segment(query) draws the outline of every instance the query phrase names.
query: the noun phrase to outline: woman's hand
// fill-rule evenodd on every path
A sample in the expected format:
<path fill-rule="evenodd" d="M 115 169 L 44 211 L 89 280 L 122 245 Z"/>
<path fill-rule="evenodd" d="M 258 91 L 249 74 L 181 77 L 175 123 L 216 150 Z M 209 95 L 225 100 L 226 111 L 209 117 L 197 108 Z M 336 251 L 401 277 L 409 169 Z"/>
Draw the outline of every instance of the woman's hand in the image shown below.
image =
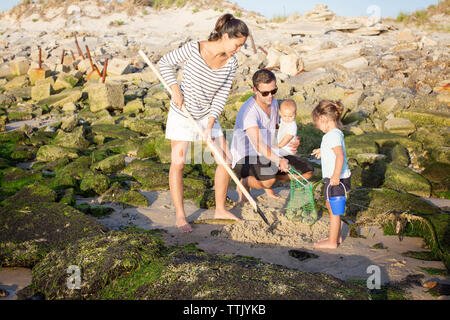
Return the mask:
<path fill-rule="evenodd" d="M 184 105 L 184 98 L 178 85 L 175 85 L 171 87 L 173 92 L 171 99 L 174 104 L 181 110 Z"/>
<path fill-rule="evenodd" d="M 321 150 L 319 147 L 318 149 L 314 149 L 311 154 L 311 155 L 316 157 L 316 159 L 320 159 L 321 157 Z"/>
<path fill-rule="evenodd" d="M 298 148 L 300 145 L 300 138 L 297 136 L 295 136 L 293 141 L 288 144 L 289 149 L 295 154 L 296 153 Z"/>
<path fill-rule="evenodd" d="M 211 128 L 208 127 L 203 130 L 203 134 L 202 138 L 204 142 L 212 142 L 212 128 Z"/>

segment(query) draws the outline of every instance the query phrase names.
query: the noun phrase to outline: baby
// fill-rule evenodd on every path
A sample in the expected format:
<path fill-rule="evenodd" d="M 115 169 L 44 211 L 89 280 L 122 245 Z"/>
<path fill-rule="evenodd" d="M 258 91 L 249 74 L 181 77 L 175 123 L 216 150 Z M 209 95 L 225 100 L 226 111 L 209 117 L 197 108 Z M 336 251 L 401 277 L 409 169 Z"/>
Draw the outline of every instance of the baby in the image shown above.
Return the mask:
<path fill-rule="evenodd" d="M 295 120 L 297 107 L 293 100 L 286 100 L 281 103 L 279 110 L 280 122 L 277 137 L 277 142 L 276 146 L 279 150 L 279 156 L 283 157 L 295 154 L 288 148 L 289 143 L 297 136 L 297 125 Z M 279 198 L 280 196 L 274 193 L 273 189 L 265 189 L 265 193 L 270 197 L 275 198 Z"/>
<path fill-rule="evenodd" d="M 280 156 L 285 156 L 294 154 L 288 147 L 288 145 L 294 138 L 297 134 L 297 125 L 295 120 L 297 107 L 293 100 L 284 100 L 280 106 L 279 113 L 281 118 L 278 132 L 277 139 L 278 144 L 277 146 L 280 150 Z"/>

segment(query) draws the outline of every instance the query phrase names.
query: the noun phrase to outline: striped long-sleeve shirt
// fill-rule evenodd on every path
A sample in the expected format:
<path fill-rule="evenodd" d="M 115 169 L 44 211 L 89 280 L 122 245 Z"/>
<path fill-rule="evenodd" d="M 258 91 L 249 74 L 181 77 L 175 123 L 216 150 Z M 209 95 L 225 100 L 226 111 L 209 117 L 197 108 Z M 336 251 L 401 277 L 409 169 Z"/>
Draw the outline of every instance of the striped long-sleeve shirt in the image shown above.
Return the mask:
<path fill-rule="evenodd" d="M 202 57 L 199 50 L 199 43 L 196 41 L 192 41 L 173 51 L 163 56 L 158 63 L 163 79 L 171 86 L 177 83 L 174 67 L 184 63 L 183 74 L 180 88 L 184 98 L 185 104 L 187 109 L 196 120 L 201 119 L 207 116 L 218 119 L 223 110 L 230 92 L 235 74 L 238 66 L 238 62 L 235 56 L 229 59 L 225 65 L 221 68 L 216 70 L 210 68 Z M 171 101 L 171 109 L 184 117 L 184 113 Z"/>

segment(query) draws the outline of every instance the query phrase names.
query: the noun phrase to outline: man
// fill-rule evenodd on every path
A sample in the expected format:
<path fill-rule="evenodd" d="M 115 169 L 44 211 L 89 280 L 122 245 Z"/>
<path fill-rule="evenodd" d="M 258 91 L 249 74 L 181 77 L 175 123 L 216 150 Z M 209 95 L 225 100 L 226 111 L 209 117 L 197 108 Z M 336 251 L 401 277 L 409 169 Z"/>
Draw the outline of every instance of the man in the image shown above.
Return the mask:
<path fill-rule="evenodd" d="M 273 98 L 277 91 L 276 78 L 272 72 L 265 68 L 256 72 L 253 77 L 253 90 L 255 94 L 244 103 L 238 112 L 234 129 L 231 150 L 233 161 L 232 166 L 237 176 L 248 190 L 253 189 L 270 189 L 276 180 L 285 181 L 291 179 L 287 173 L 290 164 L 307 179 L 311 178 L 313 174 L 313 167 L 309 162 L 294 156 L 281 157 L 277 148 L 272 143 L 279 121 L 279 111 L 278 100 Z M 289 144 L 294 154 L 300 143 L 298 139 Z M 238 190 L 240 201 L 243 201 L 242 192 Z"/>

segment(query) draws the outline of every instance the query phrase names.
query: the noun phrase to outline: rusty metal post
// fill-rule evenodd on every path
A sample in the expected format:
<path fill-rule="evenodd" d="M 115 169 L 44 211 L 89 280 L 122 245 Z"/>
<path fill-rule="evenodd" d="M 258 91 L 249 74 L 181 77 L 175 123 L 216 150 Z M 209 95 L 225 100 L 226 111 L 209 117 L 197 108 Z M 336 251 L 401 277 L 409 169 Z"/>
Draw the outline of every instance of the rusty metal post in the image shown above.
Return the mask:
<path fill-rule="evenodd" d="M 107 72 L 108 62 L 108 58 L 106 58 L 103 71 L 102 76 L 102 83 L 105 83 Z"/>
<path fill-rule="evenodd" d="M 61 59 L 61 65 L 64 64 L 65 53 L 65 49 L 63 49 Z"/>
<path fill-rule="evenodd" d="M 87 45 L 86 44 L 86 49 L 87 55 L 91 65 L 92 71 L 96 71 L 98 73 L 99 77 L 102 77 L 102 75 L 96 65 L 94 65 L 91 57 L 90 51 Z"/>
<path fill-rule="evenodd" d="M 76 33 L 74 34 L 75 38 L 75 42 L 78 52 L 79 56 L 83 58 L 81 59 L 85 59 L 85 58 L 79 46 L 77 38 Z"/>
<path fill-rule="evenodd" d="M 40 46 L 39 49 L 39 69 L 42 70 L 42 50 Z"/>
<path fill-rule="evenodd" d="M 266 50 L 260 46 L 257 48 L 260 49 L 267 57 L 267 53 L 268 54 Z"/>
<path fill-rule="evenodd" d="M 76 61 L 76 59 L 72 50 L 70 50 L 73 60 L 74 61 Z"/>

